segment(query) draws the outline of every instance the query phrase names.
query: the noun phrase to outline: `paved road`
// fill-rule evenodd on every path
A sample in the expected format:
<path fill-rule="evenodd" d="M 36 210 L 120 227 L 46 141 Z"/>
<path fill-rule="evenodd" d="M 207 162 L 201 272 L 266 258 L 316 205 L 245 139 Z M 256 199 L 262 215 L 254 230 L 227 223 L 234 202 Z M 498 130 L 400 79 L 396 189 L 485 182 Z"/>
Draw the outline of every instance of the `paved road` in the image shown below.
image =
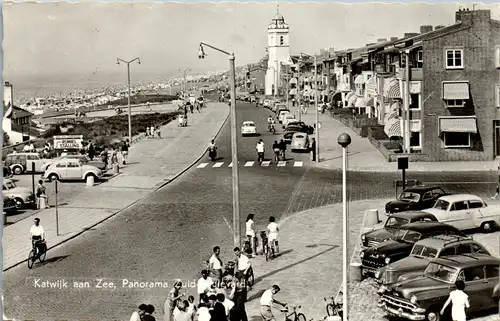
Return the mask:
<path fill-rule="evenodd" d="M 135 288 L 123 287 L 123 280 L 134 281 L 166 281 L 171 284 L 174 279 L 195 281 L 201 268 L 201 262 L 209 257 L 212 246 L 221 245 L 224 262 L 232 258 L 232 245 L 231 228 L 232 214 L 231 171 L 227 166 L 218 168 L 211 167 L 197 168 L 200 164 L 208 161 L 204 159 L 177 180 L 151 195 L 133 207 L 81 236 L 50 252 L 48 262 L 30 271 L 23 265 L 6 272 L 4 284 L 7 316 L 22 319 L 51 320 L 58 319 L 122 319 L 129 316 L 138 303 L 146 302 L 154 304 L 161 316 L 161 308 L 169 289 L 160 287 L 160 282 L 153 288 Z M 269 214 L 284 218 L 289 213 L 341 201 L 341 172 L 310 168 L 306 155 L 292 154 L 293 161 L 304 161 L 303 167 L 294 167 L 292 162 L 280 168 L 274 164 L 266 167 L 245 167 L 246 161 L 255 161 L 256 153 L 255 148 L 256 138 L 239 138 L 241 213 L 243 218 L 250 212 L 256 213 L 257 228 L 264 227 Z M 350 173 L 350 199 L 369 199 L 392 196 L 392 174 L 374 173 Z M 238 107 L 238 124 L 245 120 L 254 120 L 261 130 L 266 128 L 266 121 L 269 111 L 241 102 Z M 422 174 L 422 181 L 441 180 L 464 182 L 478 177 L 483 181 L 495 181 L 487 175 L 476 176 L 472 173 L 448 174 L 436 174 L 428 175 Z M 230 134 L 228 121 L 217 140 L 220 162 L 230 162 Z M 492 187 L 487 184 L 452 183 L 447 185 L 451 192 L 461 188 L 487 196 Z M 68 281 L 69 288 L 59 289 L 40 288 L 41 281 Z M 115 289 L 96 288 L 99 278 L 114 282 Z M 261 137 L 268 147 L 278 137 L 264 132 Z M 73 287 L 73 281 L 88 281 L 91 288 L 78 289 Z"/>

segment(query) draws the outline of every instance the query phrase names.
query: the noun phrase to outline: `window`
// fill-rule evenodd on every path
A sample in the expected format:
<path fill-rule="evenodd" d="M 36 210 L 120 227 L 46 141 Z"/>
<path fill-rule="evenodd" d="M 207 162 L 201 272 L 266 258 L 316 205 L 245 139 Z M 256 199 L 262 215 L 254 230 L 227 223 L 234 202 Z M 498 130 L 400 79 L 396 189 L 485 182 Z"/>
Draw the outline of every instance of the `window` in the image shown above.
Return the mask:
<path fill-rule="evenodd" d="M 423 195 L 422 200 L 423 201 L 424 201 L 432 199 L 432 194 L 431 192 L 427 192 Z"/>
<path fill-rule="evenodd" d="M 66 167 L 66 163 L 65 162 L 61 162 L 61 163 L 56 164 L 56 167 L 61 168 Z"/>
<path fill-rule="evenodd" d="M 471 253 L 471 249 L 470 244 L 466 243 L 468 244 L 459 244 L 457 247 L 457 254 L 469 254 Z"/>
<path fill-rule="evenodd" d="M 416 68 L 423 68 L 423 50 L 422 52 L 421 50 L 417 52 L 417 63 Z"/>
<path fill-rule="evenodd" d="M 441 251 L 439 256 L 441 257 L 446 256 L 455 255 L 456 251 L 455 247 L 448 247 L 450 248 L 446 248 Z"/>
<path fill-rule="evenodd" d="M 469 207 L 470 209 L 477 208 L 481 208 L 483 207 L 483 203 L 481 201 L 477 200 L 470 200 L 469 203 Z"/>
<path fill-rule="evenodd" d="M 444 190 L 440 188 L 432 190 L 433 196 L 437 198 L 445 194 Z"/>
<path fill-rule="evenodd" d="M 413 149 L 421 149 L 421 133 L 419 132 L 410 132 L 410 147 Z"/>
<path fill-rule="evenodd" d="M 479 266 L 477 267 L 473 267 L 467 268 L 463 270 L 464 281 L 467 282 L 475 281 L 484 279 L 485 275 L 484 272 L 484 268 L 483 266 Z"/>
<path fill-rule="evenodd" d="M 284 45 L 284 37 L 282 36 L 280 36 L 280 45 Z"/>
<path fill-rule="evenodd" d="M 449 49 L 445 51 L 446 69 L 461 69 L 464 67 L 463 60 L 463 49 Z"/>
<path fill-rule="evenodd" d="M 410 101 L 409 108 L 412 109 L 420 109 L 420 102 L 421 104 L 420 94 L 417 93 L 413 94 L 414 93 L 410 94 Z"/>
<path fill-rule="evenodd" d="M 473 253 L 477 253 L 488 254 L 480 245 L 476 244 L 471 244 L 472 252 Z"/>
<path fill-rule="evenodd" d="M 468 202 L 466 201 L 462 201 L 454 203 L 451 209 L 452 211 L 467 210 L 468 208 Z"/>
<path fill-rule="evenodd" d="M 469 147 L 471 146 L 470 141 L 470 133 L 445 132 L 444 131 L 443 136 L 445 148 L 458 148 Z"/>
<path fill-rule="evenodd" d="M 498 46 L 495 46 L 495 64 L 496 68 L 500 68 L 500 45 L 496 45 Z"/>
<path fill-rule="evenodd" d="M 39 157 L 35 155 L 27 155 L 27 160 L 39 160 Z"/>
<path fill-rule="evenodd" d="M 500 108 L 500 84 L 496 84 L 498 85 L 495 85 L 496 104 L 496 107 Z"/>
<path fill-rule="evenodd" d="M 498 278 L 499 276 L 499 266 L 495 265 L 488 265 L 485 267 L 486 277 L 489 278 Z"/>
<path fill-rule="evenodd" d="M 465 105 L 465 100 L 457 99 L 449 99 L 451 100 L 446 100 L 447 107 L 449 108 L 460 107 L 464 107 Z"/>

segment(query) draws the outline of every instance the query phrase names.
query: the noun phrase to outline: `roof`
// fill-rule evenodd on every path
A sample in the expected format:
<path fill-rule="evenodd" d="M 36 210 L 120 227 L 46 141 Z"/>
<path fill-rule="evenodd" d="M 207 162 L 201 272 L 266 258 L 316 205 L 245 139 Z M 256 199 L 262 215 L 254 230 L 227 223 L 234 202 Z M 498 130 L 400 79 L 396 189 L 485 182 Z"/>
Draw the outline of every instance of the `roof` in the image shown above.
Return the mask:
<path fill-rule="evenodd" d="M 401 226 L 400 229 L 410 230 L 420 232 L 424 232 L 429 230 L 432 229 L 438 228 L 443 229 L 443 227 L 451 228 L 452 227 L 448 225 L 440 222 L 412 222 L 414 223 L 409 223 Z"/>
<path fill-rule="evenodd" d="M 16 106 L 12 106 L 8 108 L 8 109 L 4 116 L 4 117 L 9 118 L 15 119 L 25 117 L 29 117 L 34 115 L 34 114 L 28 111 L 23 109 Z"/>
<path fill-rule="evenodd" d="M 467 236 L 445 235 L 437 235 L 439 236 L 435 236 L 423 239 L 417 242 L 416 244 L 420 245 L 433 247 L 436 248 L 442 248 L 448 244 L 453 243 L 460 242 L 469 241 L 477 243 L 471 236 Z"/>
<path fill-rule="evenodd" d="M 404 190 L 406 192 L 411 192 L 424 193 L 430 190 L 436 189 L 442 187 L 436 186 L 416 186 L 412 187 L 409 187 Z"/>
<path fill-rule="evenodd" d="M 477 266 L 480 261 L 480 264 L 485 264 L 500 265 L 500 259 L 490 255 L 484 254 L 474 253 L 476 254 L 468 254 L 456 255 L 448 256 L 436 259 L 430 262 L 446 265 L 452 267 L 464 269 L 465 268 Z"/>
<path fill-rule="evenodd" d="M 412 218 L 413 219 L 430 217 L 434 218 L 434 215 L 426 212 L 420 211 L 406 211 L 404 212 L 394 213 L 390 215 L 391 217 L 404 218 L 408 219 Z"/>
<path fill-rule="evenodd" d="M 448 202 L 454 202 L 464 200 L 478 200 L 482 201 L 482 200 L 479 196 L 471 194 L 451 194 L 453 195 L 448 195 L 440 197 L 441 200 L 444 200 Z"/>

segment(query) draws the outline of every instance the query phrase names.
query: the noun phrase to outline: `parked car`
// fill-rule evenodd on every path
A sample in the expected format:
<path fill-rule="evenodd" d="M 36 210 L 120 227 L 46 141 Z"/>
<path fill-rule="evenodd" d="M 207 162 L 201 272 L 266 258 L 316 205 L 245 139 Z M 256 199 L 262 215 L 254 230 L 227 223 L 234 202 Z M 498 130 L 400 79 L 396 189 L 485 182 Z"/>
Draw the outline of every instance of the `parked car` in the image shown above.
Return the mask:
<path fill-rule="evenodd" d="M 101 170 L 96 167 L 91 165 L 85 164 L 79 159 L 73 158 L 66 158 L 58 161 L 48 168 L 43 175 L 43 179 L 49 179 L 50 181 L 59 180 L 87 180 L 87 176 L 94 176 L 95 180 L 102 178 L 103 174 Z"/>
<path fill-rule="evenodd" d="M 31 189 L 26 188 L 22 187 L 18 187 L 11 179 L 3 179 L 3 195 L 13 199 L 16 204 L 16 209 L 20 209 L 29 207 L 33 207 L 36 203 L 36 199 Z"/>
<path fill-rule="evenodd" d="M 14 198 L 4 195 L 3 196 L 3 211 L 5 212 L 9 212 L 16 211 L 17 209 L 16 202 Z"/>
<path fill-rule="evenodd" d="M 35 164 L 35 172 L 43 172 L 41 168 L 46 161 L 46 159 L 41 158 L 38 153 L 27 153 L 23 152 L 21 153 L 13 153 L 6 156 L 5 166 L 9 166 L 15 175 L 19 175 L 27 172 L 31 172 L 33 164 Z"/>
<path fill-rule="evenodd" d="M 466 236 L 465 234 L 454 227 L 449 225 L 437 222 L 415 222 L 401 226 L 391 239 L 369 248 L 360 252 L 360 256 L 362 265 L 362 271 L 363 275 L 374 275 L 377 270 L 393 262 L 395 262 L 406 257 L 410 254 L 414 244 L 420 240 L 433 236 L 443 234 L 448 234 L 462 236 Z"/>
<path fill-rule="evenodd" d="M 287 110 L 288 112 L 289 110 L 286 104 L 282 103 L 277 103 L 276 106 L 276 114 L 279 115 L 281 111 Z"/>
<path fill-rule="evenodd" d="M 290 111 L 287 109 L 283 110 L 281 110 L 278 115 L 278 120 L 280 124 L 283 122 L 283 118 L 287 115 L 290 114 Z"/>
<path fill-rule="evenodd" d="M 361 235 L 361 244 L 363 248 L 375 246 L 383 242 L 391 239 L 401 226 L 411 223 L 416 222 L 437 222 L 437 220 L 432 214 L 420 211 L 408 211 L 393 214 L 385 220 L 383 227 L 379 228 Z"/>
<path fill-rule="evenodd" d="M 44 172 L 52 165 L 58 161 L 62 159 L 72 158 L 81 160 L 83 164 L 91 165 L 96 167 L 102 170 L 106 170 L 106 163 L 105 163 L 101 160 L 90 160 L 88 156 L 80 154 L 76 155 L 70 155 L 62 156 L 58 158 L 48 160 L 42 167 L 42 171 Z"/>
<path fill-rule="evenodd" d="M 386 213 L 393 213 L 411 210 L 420 210 L 429 208 L 433 206 L 438 198 L 445 195 L 449 195 L 441 187 L 433 186 L 418 186 L 406 188 L 398 197 L 397 200 L 388 202 L 385 206 Z"/>
<path fill-rule="evenodd" d="M 255 135 L 257 134 L 257 130 L 254 122 L 252 121 L 244 121 L 241 128 L 241 132 L 242 136 L 251 135 Z"/>
<path fill-rule="evenodd" d="M 470 236 L 466 237 L 450 235 L 440 235 L 424 239 L 416 242 L 409 256 L 398 261 L 390 264 L 378 270 L 375 274 L 376 281 L 380 284 L 388 284 L 397 282 L 422 275 L 422 274 L 431 260 L 453 255 L 471 254 L 478 253 L 491 255 L 484 246 L 474 240 Z"/>
<path fill-rule="evenodd" d="M 249 97 L 249 101 L 252 102 L 256 102 L 257 101 L 257 97 L 253 95 L 250 95 Z"/>
<path fill-rule="evenodd" d="M 292 138 L 291 147 L 290 147 L 292 152 L 299 150 L 305 151 L 309 151 L 310 147 L 310 143 L 308 135 L 305 133 L 295 132 L 297 133 L 294 133 Z"/>
<path fill-rule="evenodd" d="M 268 99 L 264 99 L 263 102 L 263 107 L 268 108 L 272 107 L 271 106 L 271 101 Z"/>
<path fill-rule="evenodd" d="M 484 254 L 473 254 L 449 256 L 436 259 L 429 263 L 422 276 L 393 284 L 386 287 L 383 292 L 378 304 L 387 314 L 410 320 L 428 320 L 437 321 L 445 319 L 439 314 L 451 291 L 456 289 L 455 284 L 456 280 L 464 280 L 466 291 L 469 298 L 470 306 L 467 312 L 476 312 L 489 310 L 498 306 L 498 301 L 493 295 L 494 288 L 499 280 L 499 271 L 500 259 Z"/>
<path fill-rule="evenodd" d="M 285 129 L 285 130 L 290 127 L 292 126 L 297 127 L 299 127 L 300 130 L 298 131 L 306 133 L 309 135 L 313 134 L 314 132 L 314 127 L 312 126 L 306 125 L 304 122 L 296 120 L 292 120 L 288 122 L 288 126 Z"/>
<path fill-rule="evenodd" d="M 479 228 L 486 232 L 491 232 L 500 225 L 500 206 L 496 205 L 488 206 L 479 196 L 468 194 L 457 194 L 440 197 L 432 208 L 424 210 L 434 215 L 438 220 L 438 221 L 450 224 L 461 230 L 467 230 Z"/>
<path fill-rule="evenodd" d="M 283 118 L 282 122 L 283 124 L 283 128 L 286 128 L 288 126 L 288 122 L 293 121 L 291 120 L 296 120 L 294 115 L 290 114 L 286 114 Z"/>

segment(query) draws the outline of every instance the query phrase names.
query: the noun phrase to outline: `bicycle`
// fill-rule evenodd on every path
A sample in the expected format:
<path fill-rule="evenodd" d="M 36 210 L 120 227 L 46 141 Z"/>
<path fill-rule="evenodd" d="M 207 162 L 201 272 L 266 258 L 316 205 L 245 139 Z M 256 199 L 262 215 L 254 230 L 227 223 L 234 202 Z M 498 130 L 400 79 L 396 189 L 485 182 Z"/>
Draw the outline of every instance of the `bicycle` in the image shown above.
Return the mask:
<path fill-rule="evenodd" d="M 267 235 L 265 231 L 261 231 L 260 234 L 261 239 L 262 243 L 263 250 L 262 250 L 266 260 L 267 262 L 269 259 L 270 250 L 269 252 L 268 238 Z"/>
<path fill-rule="evenodd" d="M 281 309 L 281 313 L 282 311 L 285 315 L 284 321 L 307 321 L 305 315 L 302 313 L 298 312 L 298 310 L 302 307 L 299 305 L 297 306 L 293 306 L 291 307 L 292 311 L 290 314 L 286 314 L 289 312 L 290 308 L 287 306 L 286 305 L 284 309 Z"/>
<path fill-rule="evenodd" d="M 343 303 L 336 302 L 335 298 L 336 297 L 332 296 L 330 297 L 326 297 L 324 298 L 325 302 L 329 302 L 326 305 L 326 309 L 328 317 L 329 316 L 338 316 L 342 318 L 343 312 Z M 343 291 L 339 291 L 339 296 L 343 295 Z"/>
<path fill-rule="evenodd" d="M 29 252 L 28 261 L 28 268 L 31 269 L 36 261 L 37 259 L 41 263 L 43 263 L 46 257 L 47 248 L 46 245 L 45 241 L 39 240 L 37 240 L 33 242 L 31 251 Z"/>

